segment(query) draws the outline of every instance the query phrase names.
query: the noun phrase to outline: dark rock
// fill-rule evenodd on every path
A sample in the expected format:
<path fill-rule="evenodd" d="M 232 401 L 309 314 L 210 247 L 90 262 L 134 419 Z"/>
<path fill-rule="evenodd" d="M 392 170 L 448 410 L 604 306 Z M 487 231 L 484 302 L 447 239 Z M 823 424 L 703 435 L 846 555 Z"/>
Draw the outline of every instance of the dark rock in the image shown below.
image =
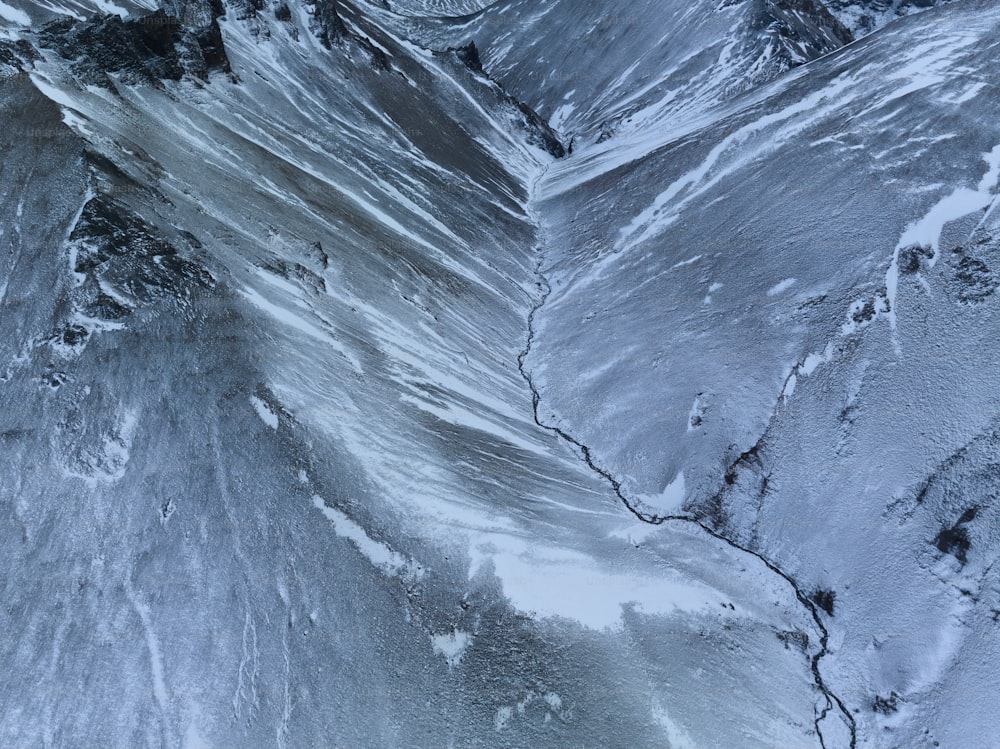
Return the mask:
<path fill-rule="evenodd" d="M 451 48 L 447 51 L 453 52 L 464 65 L 474 72 L 485 75 L 478 49 L 474 41 L 471 41 L 463 47 Z"/>
<path fill-rule="evenodd" d="M 85 342 L 89 335 L 87 329 L 82 326 L 75 324 L 70 324 L 65 327 L 61 334 L 61 342 L 65 345 L 73 347 Z"/>
<path fill-rule="evenodd" d="M 786 649 L 793 647 L 803 652 L 808 651 L 809 641 L 809 635 L 805 632 L 798 630 L 792 631 L 782 631 L 778 633 L 778 639 L 782 641 Z"/>
<path fill-rule="evenodd" d="M 181 36 L 180 21 L 159 9 L 155 13 L 134 20 L 124 21 L 116 15 L 100 16 L 90 21 L 59 20 L 45 26 L 39 34 L 41 44 L 56 50 L 62 57 L 73 61 L 72 70 L 86 83 L 107 87 L 112 85 L 108 73 L 118 73 L 125 83 L 155 83 L 166 79 L 179 80 L 184 72 L 175 47 Z"/>
<path fill-rule="evenodd" d="M 563 158 L 566 154 L 565 148 L 547 122 L 528 106 L 522 102 L 517 102 L 518 109 L 524 115 L 526 128 L 529 134 L 529 142 L 539 146 L 543 148 L 556 158 Z"/>
<path fill-rule="evenodd" d="M 852 318 L 854 322 L 859 324 L 871 321 L 876 316 L 876 308 L 874 300 L 868 300 L 862 308 L 853 313 Z"/>
<path fill-rule="evenodd" d="M 984 261 L 973 257 L 964 256 L 959 261 L 949 285 L 949 289 L 955 299 L 963 304 L 974 305 L 982 303 L 995 293 L 1000 284 L 1000 280 Z"/>
<path fill-rule="evenodd" d="M 213 0 L 197 11 L 192 4 L 184 8 L 185 17 L 193 23 L 198 20 L 202 25 L 184 24 L 180 18 L 161 9 L 139 18 L 124 20 L 115 15 L 98 16 L 89 21 L 61 20 L 45 25 L 39 34 L 40 45 L 55 50 L 63 58 L 73 61 L 71 69 L 85 83 L 107 87 L 112 85 L 108 74 L 115 73 L 127 84 L 149 83 L 154 85 L 166 80 L 180 80 L 186 73 L 205 79 L 209 70 L 229 71 L 229 63 L 215 14 L 223 9 Z"/>
<path fill-rule="evenodd" d="M 977 512 L 976 507 L 965 510 L 955 525 L 950 528 L 941 529 L 934 542 L 939 551 L 953 556 L 964 566 L 967 562 L 967 556 L 972 544 L 965 525 L 975 519 Z"/>
<path fill-rule="evenodd" d="M 244 21 L 257 18 L 259 13 L 265 8 L 267 4 L 266 0 L 235 0 L 229 5 L 233 9 L 235 20 Z"/>
<path fill-rule="evenodd" d="M 478 76 L 498 88 L 503 105 L 513 110 L 516 125 L 528 135 L 528 142 L 545 150 L 556 158 L 563 158 L 566 154 L 566 150 L 556 133 L 543 118 L 529 106 L 507 93 L 482 67 L 477 48 L 473 42 L 459 48 L 450 48 L 444 51 L 433 53 L 439 57 L 450 58 L 472 71 Z"/>
<path fill-rule="evenodd" d="M 755 49 L 760 50 L 760 57 L 754 73 L 746 82 L 745 88 L 770 79 L 792 68 L 834 51 L 853 41 L 853 33 L 817 0 L 753 0 L 753 10 L 749 18 L 751 28 L 757 32 L 752 43 Z"/>
<path fill-rule="evenodd" d="M 216 69 L 226 72 L 230 72 L 230 66 L 218 21 L 213 19 L 207 27 L 194 34 L 205 65 L 209 70 Z"/>
<path fill-rule="evenodd" d="M 947 3 L 952 0 L 824 0 L 824 4 L 834 15 L 842 15 L 852 23 L 852 32 L 858 36 L 870 33 L 887 21 L 894 17 L 906 15 L 916 10 L 926 9 Z"/>
<path fill-rule="evenodd" d="M 321 243 L 317 241 L 312 244 L 306 253 L 307 257 L 321 267 L 321 269 L 326 270 L 329 268 L 330 260 Z"/>
<path fill-rule="evenodd" d="M 812 601 L 829 616 L 833 616 L 836 597 L 836 592 L 826 589 L 817 589 L 812 595 Z"/>
<path fill-rule="evenodd" d="M 111 285 L 138 302 L 147 302 L 161 298 L 185 298 L 193 286 L 210 287 L 214 285 L 214 280 L 202 266 L 181 255 L 171 243 L 159 236 L 137 216 L 104 197 L 98 197 L 87 203 L 70 237 L 77 254 L 75 271 Z M 92 292 L 89 299 L 80 301 L 104 319 L 119 319 L 130 312 L 107 294 Z M 93 281 L 83 287 L 97 287 Z"/>
<path fill-rule="evenodd" d="M 375 45 L 368 39 L 364 37 L 358 37 L 357 41 L 360 47 L 368 54 L 371 65 L 376 70 L 387 72 L 392 69 L 388 55 L 381 49 Z"/>
<path fill-rule="evenodd" d="M 872 709 L 876 712 L 886 715 L 897 712 L 898 710 L 899 695 L 893 691 L 888 697 L 876 696 L 873 702 Z"/>
<path fill-rule="evenodd" d="M 319 41 L 328 49 L 332 49 L 334 45 L 340 44 L 348 35 L 348 31 L 339 13 L 336 0 L 317 0 L 313 5 L 312 17 L 309 25 Z"/>
<path fill-rule="evenodd" d="M 907 247 L 900 249 L 898 256 L 898 266 L 900 273 L 907 274 L 913 274 L 919 272 L 925 259 L 931 259 L 934 255 L 933 251 L 930 247 L 922 245 L 912 245 Z"/>

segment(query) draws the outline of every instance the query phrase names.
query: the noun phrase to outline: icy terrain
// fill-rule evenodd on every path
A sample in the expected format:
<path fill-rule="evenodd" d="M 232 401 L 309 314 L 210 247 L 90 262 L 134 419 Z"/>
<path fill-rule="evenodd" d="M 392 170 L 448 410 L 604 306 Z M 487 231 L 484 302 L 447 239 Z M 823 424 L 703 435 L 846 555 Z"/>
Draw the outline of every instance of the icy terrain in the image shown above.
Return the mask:
<path fill-rule="evenodd" d="M 623 8 L 609 0 L 408 0 L 404 2 L 0 0 L 0 511 L 4 520 L 0 746 L 33 747 L 992 747 L 1000 730 L 993 706 L 1000 609 L 993 500 L 1000 490 L 997 369 L 1000 119 L 992 81 L 1000 42 L 1000 8 L 982 0 L 943 3 L 639 0 Z"/>

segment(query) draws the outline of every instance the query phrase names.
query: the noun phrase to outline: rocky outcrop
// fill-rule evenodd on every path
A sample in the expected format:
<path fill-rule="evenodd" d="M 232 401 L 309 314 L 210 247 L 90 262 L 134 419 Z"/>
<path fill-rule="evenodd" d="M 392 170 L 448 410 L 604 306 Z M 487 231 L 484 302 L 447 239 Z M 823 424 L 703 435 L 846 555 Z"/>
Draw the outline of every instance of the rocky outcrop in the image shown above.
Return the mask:
<path fill-rule="evenodd" d="M 756 64 L 748 77 L 748 84 L 764 82 L 792 68 L 827 54 L 853 41 L 852 32 L 816 0 L 755 0 L 755 7 L 750 15 L 750 25 L 757 31 L 755 43 L 761 47 Z"/>
<path fill-rule="evenodd" d="M 824 0 L 827 9 L 857 36 L 863 36 L 899 17 L 931 8 L 953 0 Z"/>
<path fill-rule="evenodd" d="M 311 29 L 318 39 L 327 49 L 331 49 L 334 45 L 341 43 L 348 35 L 348 31 L 338 10 L 337 0 L 317 0 L 312 6 L 312 14 L 310 22 Z"/>
<path fill-rule="evenodd" d="M 229 65 L 217 19 L 223 8 L 217 1 L 208 4 L 180 4 L 180 16 L 162 9 L 138 18 L 125 20 L 115 15 L 98 16 L 88 21 L 69 19 L 55 21 L 43 27 L 38 36 L 40 45 L 54 50 L 63 58 L 72 61 L 71 69 L 86 84 L 110 87 L 112 75 L 129 84 L 147 83 L 155 84 L 165 80 L 179 80 L 187 74 L 206 81 L 211 70 L 229 71 Z"/>
<path fill-rule="evenodd" d="M 566 149 L 556 133 L 544 118 L 528 105 L 512 96 L 484 70 L 476 43 L 471 41 L 464 46 L 450 48 L 442 52 L 435 52 L 436 56 L 450 59 L 453 63 L 465 66 L 479 79 L 493 88 L 502 112 L 506 120 L 518 129 L 527 134 L 529 143 L 543 149 L 556 158 L 563 158 L 566 154 Z"/>

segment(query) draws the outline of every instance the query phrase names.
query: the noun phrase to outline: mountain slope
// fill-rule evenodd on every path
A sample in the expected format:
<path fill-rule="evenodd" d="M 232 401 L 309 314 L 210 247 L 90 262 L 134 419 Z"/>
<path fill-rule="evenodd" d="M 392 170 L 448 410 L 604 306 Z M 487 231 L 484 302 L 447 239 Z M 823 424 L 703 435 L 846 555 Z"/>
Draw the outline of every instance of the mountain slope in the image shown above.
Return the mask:
<path fill-rule="evenodd" d="M 753 0 L 735 3 L 684 2 L 644 0 L 625 7 L 607 1 L 534 3 L 529 0 L 502 0 L 475 14 L 461 17 L 427 18 L 400 17 L 374 8 L 386 21 L 427 46 L 441 48 L 475 42 L 481 50 L 484 68 L 510 91 L 539 111 L 555 128 L 582 144 L 610 138 L 620 132 L 662 127 L 664 122 L 701 112 L 791 68 L 850 42 L 850 32 L 813 0 Z"/>
<path fill-rule="evenodd" d="M 608 487 L 558 437 L 538 426 L 517 359 L 528 343 L 527 317 L 536 300 L 537 229 L 527 203 L 531 184 L 552 159 L 539 126 L 514 99 L 451 56 L 422 52 L 341 3 L 333 8 L 228 8 L 218 21 L 226 63 L 212 64 L 188 42 L 200 27 L 154 17 L 55 23 L 9 47 L 4 118 L 17 159 L 5 171 L 4 227 L 21 256 L 4 269 L 2 474 L 18 478 L 2 490 L 8 530 L 5 629 L 24 633 L 1 651 L 7 673 L 0 730 L 6 745 L 86 743 L 97 746 L 386 746 L 659 745 L 668 736 L 759 746 L 814 743 L 815 712 L 824 702 L 810 667 L 821 637 L 791 585 L 755 557 L 691 526 L 670 529 L 651 547 Z M 735 694 L 742 696 L 730 722 L 716 719 Z M 692 692 L 691 679 L 706 679 L 714 688 Z"/>
<path fill-rule="evenodd" d="M 808 590 L 830 591 L 835 691 L 857 710 L 864 744 L 912 745 L 927 740 L 922 716 L 935 705 L 934 734 L 946 745 L 973 745 L 993 729 L 987 705 L 972 698 L 939 701 L 939 679 L 962 684 L 962 694 L 986 694 L 986 681 L 965 658 L 986 636 L 974 622 L 993 606 L 985 589 L 996 551 L 989 506 L 990 458 L 963 459 L 969 477 L 949 483 L 948 499 L 928 502 L 924 489 L 968 444 L 989 445 L 998 408 L 989 372 L 996 370 L 994 245 L 999 135 L 988 81 L 1000 35 L 1000 18 L 988 3 L 967 3 L 914 16 L 756 92 L 711 123 L 581 152 L 576 163 L 554 166 L 538 189 L 546 239 L 543 273 L 554 291 L 536 317 L 538 333 L 532 368 L 546 420 L 588 447 L 594 463 L 620 483 L 623 497 L 644 517 L 681 516 L 699 519 L 766 555 Z"/>
<path fill-rule="evenodd" d="M 4 746 L 656 747 L 973 745 L 994 732 L 987 658 L 996 643 L 993 598 L 995 399 L 997 116 L 989 94 L 1000 20 L 988 2 L 959 2 L 895 22 L 860 42 L 816 2 L 641 3 L 626 13 L 603 2 L 176 2 L 89 18 L 91 6 L 24 1 L 3 7 L 0 101 L 5 157 L 0 180 L 0 461 L 5 605 L 0 730 Z"/>

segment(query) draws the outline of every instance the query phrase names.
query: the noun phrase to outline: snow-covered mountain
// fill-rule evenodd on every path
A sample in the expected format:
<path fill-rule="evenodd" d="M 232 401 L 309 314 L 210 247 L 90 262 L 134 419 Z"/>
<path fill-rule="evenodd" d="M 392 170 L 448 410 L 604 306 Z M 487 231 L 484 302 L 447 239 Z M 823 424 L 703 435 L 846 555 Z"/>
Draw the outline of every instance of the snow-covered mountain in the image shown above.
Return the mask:
<path fill-rule="evenodd" d="M 996 187 L 1000 176 L 1000 135 L 993 86 L 1000 11 L 984 0 L 959 0 L 912 15 L 899 4 L 771 0 L 613 3 L 608 0 L 389 0 L 172 0 L 161 5 L 101 0 L 2 0 L 0 41 L 0 506 L 4 516 L 0 744 L 13 747 L 737 747 L 990 746 L 998 726 L 990 706 L 996 626 L 997 359 Z"/>
<path fill-rule="evenodd" d="M 753 0 L 717 3 L 670 0 L 637 0 L 626 7 L 610 2 L 576 3 L 571 12 L 559 3 L 542 3 L 531 0 L 503 0 L 475 15 L 443 18 L 383 13 L 385 20 L 428 47 L 445 48 L 475 41 L 490 75 L 532 106 L 571 142 L 605 141 L 624 130 L 656 130 L 679 118 L 735 96 L 799 64 L 839 48 L 851 40 L 851 33 L 820 5 L 808 0 Z"/>

